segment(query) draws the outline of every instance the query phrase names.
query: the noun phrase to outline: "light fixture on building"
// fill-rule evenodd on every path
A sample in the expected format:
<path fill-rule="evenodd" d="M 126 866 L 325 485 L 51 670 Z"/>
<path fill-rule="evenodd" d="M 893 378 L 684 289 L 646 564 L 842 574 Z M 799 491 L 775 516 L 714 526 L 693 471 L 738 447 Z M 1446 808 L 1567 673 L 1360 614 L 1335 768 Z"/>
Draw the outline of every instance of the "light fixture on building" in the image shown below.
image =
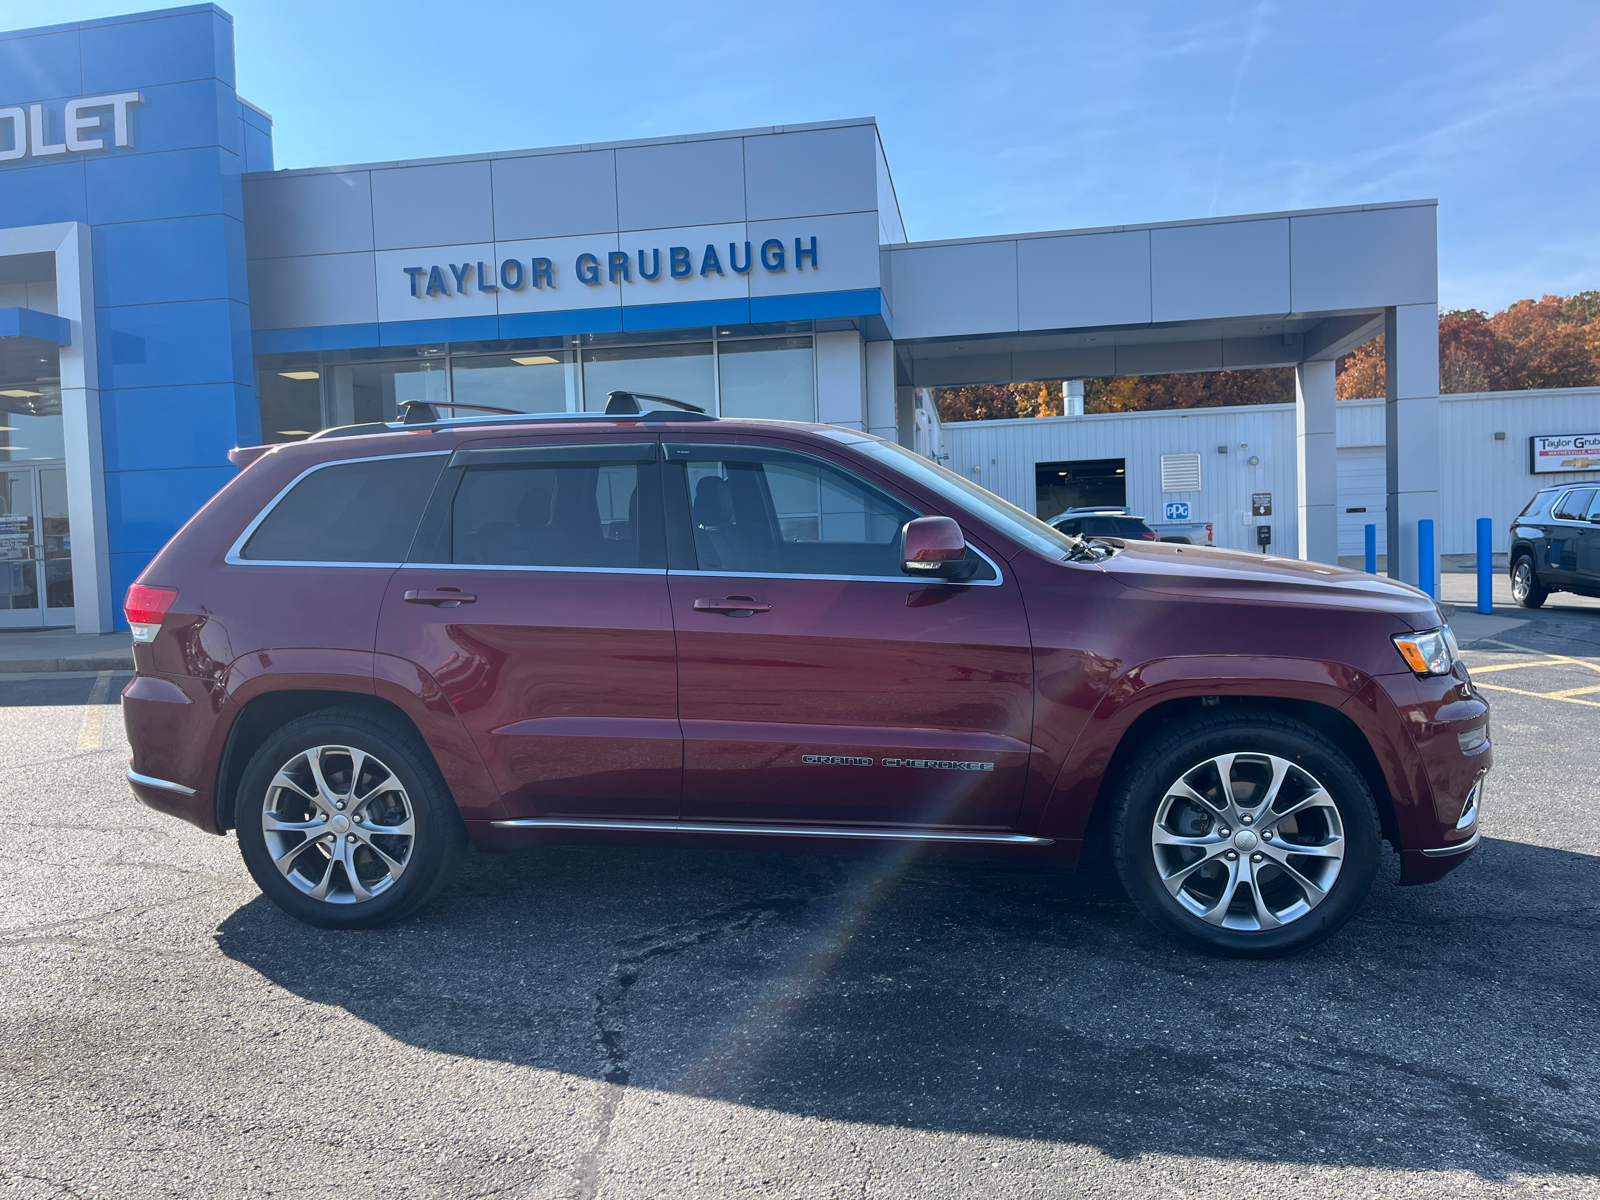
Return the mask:
<path fill-rule="evenodd" d="M 279 372 L 280 376 L 290 379 L 300 381 L 314 380 L 320 378 L 319 372 L 312 370 L 301 370 L 297 371 L 283 371 Z"/>
<path fill-rule="evenodd" d="M 1227 455 L 1229 451 L 1228 445 L 1217 445 L 1217 453 L 1220 455 Z"/>
<path fill-rule="evenodd" d="M 520 365 L 534 365 L 555 364 L 560 361 L 551 355 L 529 355 L 527 356 L 514 356 L 512 361 Z"/>
<path fill-rule="evenodd" d="M 1494 433 L 1494 440 L 1499 441 L 1503 441 L 1507 440 L 1507 434 L 1503 431 L 1498 431 Z"/>
<path fill-rule="evenodd" d="M 1260 465 L 1260 460 L 1258 456 L 1253 455 L 1248 458 L 1248 465 L 1253 467 Z"/>

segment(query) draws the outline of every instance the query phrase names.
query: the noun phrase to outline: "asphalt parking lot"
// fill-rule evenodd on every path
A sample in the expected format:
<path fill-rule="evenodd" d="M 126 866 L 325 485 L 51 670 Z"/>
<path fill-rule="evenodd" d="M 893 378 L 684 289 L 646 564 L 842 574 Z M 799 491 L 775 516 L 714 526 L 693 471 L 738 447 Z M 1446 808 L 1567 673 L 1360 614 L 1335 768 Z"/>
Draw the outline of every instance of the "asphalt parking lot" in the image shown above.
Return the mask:
<path fill-rule="evenodd" d="M 1555 599 L 1543 614 L 1501 611 L 1467 652 L 1494 704 L 1496 756 L 1479 854 L 1437 886 L 1401 890 L 1392 854 L 1362 916 L 1335 940 L 1299 958 L 1269 963 L 1206 959 L 1161 940 L 1106 881 L 982 865 L 728 853 L 570 849 L 471 859 L 450 896 L 411 923 L 377 933 L 331 934 L 294 924 L 257 895 L 230 840 L 211 837 L 139 807 L 120 778 L 127 754 L 115 704 L 124 675 L 0 677 L 0 1197 L 190 1196 L 444 1197 L 1599 1196 L 1600 1180 L 1600 607 Z"/>

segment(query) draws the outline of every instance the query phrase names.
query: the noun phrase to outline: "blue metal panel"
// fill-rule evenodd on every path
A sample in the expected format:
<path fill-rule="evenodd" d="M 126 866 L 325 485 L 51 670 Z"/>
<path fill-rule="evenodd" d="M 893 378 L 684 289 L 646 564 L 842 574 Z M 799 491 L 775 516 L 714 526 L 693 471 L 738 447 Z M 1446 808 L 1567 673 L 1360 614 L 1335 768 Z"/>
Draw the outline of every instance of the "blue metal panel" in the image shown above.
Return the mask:
<path fill-rule="evenodd" d="M 493 340 L 500 337 L 498 318 L 491 316 L 478 316 L 399 322 L 387 322 L 379 324 L 379 346 L 401 346 L 436 342 Z"/>
<path fill-rule="evenodd" d="M 144 389 L 121 389 L 100 394 L 106 471 L 141 471 L 226 466 L 226 450 L 236 442 L 236 411 L 243 393 L 246 404 L 255 405 L 255 390 L 234 384 L 216 384 L 187 387 L 164 387 Z M 240 438 L 240 444 L 251 444 L 255 438 Z"/>
<path fill-rule="evenodd" d="M 610 307 L 543 313 L 509 314 L 499 317 L 499 336 L 506 339 L 527 337 L 566 336 L 588 333 L 614 333 L 623 331 L 620 307 Z"/>
<path fill-rule="evenodd" d="M 107 151 L 106 157 L 218 146 L 242 156 L 244 149 L 243 133 L 238 117 L 239 107 L 233 91 L 217 80 L 211 79 L 141 88 L 145 103 L 130 110 L 133 147 L 129 150 Z"/>
<path fill-rule="evenodd" d="M 242 123 L 244 154 L 244 170 L 249 171 L 272 171 L 274 167 L 274 160 L 272 134 L 270 125 L 265 127 L 250 120 L 255 114 L 245 110 L 245 118 Z"/>
<path fill-rule="evenodd" d="M 239 383 L 252 386 L 247 306 L 224 299 L 97 309 L 96 313 L 100 355 L 100 386 L 104 389 L 174 386 L 213 383 Z"/>
<path fill-rule="evenodd" d="M 108 527 L 115 550 L 125 553 L 154 553 L 237 472 L 225 464 L 219 467 L 125 471 L 108 471 L 105 476 Z"/>
<path fill-rule="evenodd" d="M 0 226 L 15 227 L 69 221 L 86 221 L 85 182 L 85 163 L 79 158 L 46 166 L 0 169 Z"/>
<path fill-rule="evenodd" d="M 141 14 L 109 24 L 85 23 L 81 35 L 84 94 L 108 93 L 165 83 L 214 78 L 234 87 L 231 23 L 216 8 L 173 15 Z M 227 47 L 220 46 L 221 36 L 226 38 Z"/>
<path fill-rule="evenodd" d="M 886 316 L 881 290 L 876 288 L 836 292 L 827 292 L 750 298 L 751 321 L 755 323 L 866 316 Z"/>
<path fill-rule="evenodd" d="M 83 95 L 78 50 L 79 34 L 74 30 L 60 32 L 0 38 L 0 105 L 10 105 Z"/>
<path fill-rule="evenodd" d="M 237 156 L 219 148 L 203 148 L 154 154 L 137 154 L 90 160 L 86 166 L 89 221 L 94 224 L 155 219 L 177 216 L 224 213 L 242 220 L 242 196 L 237 177 L 242 165 Z"/>
<path fill-rule="evenodd" d="M 624 330 L 638 331 L 705 326 L 720 324 L 748 324 L 751 320 L 751 301 L 746 298 L 628 306 L 622 309 Z"/>
<path fill-rule="evenodd" d="M 71 345 L 71 324 L 69 320 L 55 315 L 25 308 L 0 308 L 0 337 L 26 337 L 63 346 Z"/>
<path fill-rule="evenodd" d="M 256 330 L 253 334 L 254 353 L 259 354 L 304 353 L 326 350 L 368 348 L 380 345 L 378 324 L 372 323 L 311 328 L 268 330 Z"/>
<path fill-rule="evenodd" d="M 214 215 L 103 225 L 93 229 L 95 294 L 102 307 L 208 299 L 248 300 L 244 267 L 244 239 L 242 223 L 230 217 Z"/>

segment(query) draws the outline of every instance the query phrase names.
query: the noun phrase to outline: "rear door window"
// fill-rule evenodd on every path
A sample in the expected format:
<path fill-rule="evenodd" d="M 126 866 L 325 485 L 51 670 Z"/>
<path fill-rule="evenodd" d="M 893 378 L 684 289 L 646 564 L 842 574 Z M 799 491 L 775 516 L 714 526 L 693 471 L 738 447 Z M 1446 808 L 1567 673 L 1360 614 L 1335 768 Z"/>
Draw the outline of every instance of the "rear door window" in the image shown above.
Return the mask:
<path fill-rule="evenodd" d="M 1154 533 L 1140 518 L 1113 518 L 1118 535 L 1126 537 L 1146 537 Z"/>
<path fill-rule="evenodd" d="M 1584 520 L 1588 509 L 1596 494 L 1596 489 L 1586 488 L 1584 489 L 1575 489 L 1566 493 L 1557 504 L 1553 515 L 1556 519 L 1567 520 Z"/>
<path fill-rule="evenodd" d="M 294 483 L 260 519 L 246 539 L 238 558 L 253 562 L 383 564 L 395 566 L 405 561 L 426 505 L 447 459 L 441 454 L 366 459 L 317 467 Z"/>
<path fill-rule="evenodd" d="M 413 561 L 503 567 L 633 570 L 666 568 L 656 442 L 457 451 L 451 462 L 451 470 L 413 556 Z"/>

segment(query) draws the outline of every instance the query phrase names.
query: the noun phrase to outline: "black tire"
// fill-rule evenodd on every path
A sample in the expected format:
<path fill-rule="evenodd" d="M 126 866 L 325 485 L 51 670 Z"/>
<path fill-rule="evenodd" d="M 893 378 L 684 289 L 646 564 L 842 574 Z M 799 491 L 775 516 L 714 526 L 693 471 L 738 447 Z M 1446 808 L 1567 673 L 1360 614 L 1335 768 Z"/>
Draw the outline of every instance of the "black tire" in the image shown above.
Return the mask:
<path fill-rule="evenodd" d="M 318 711 L 290 722 L 266 739 L 247 764 L 236 801 L 235 821 L 243 860 L 265 895 L 287 913 L 308 924 L 331 929 L 371 928 L 401 920 L 426 904 L 446 882 L 464 843 L 464 826 L 433 759 L 413 729 L 400 721 L 356 707 Z M 298 781 L 304 791 L 275 784 L 281 769 Z M 328 787 L 319 789 L 310 763 L 313 758 Z M 364 756 L 360 776 L 354 777 L 357 760 L 353 751 Z M 308 830 L 286 829 L 284 821 L 309 826 Z M 276 827 L 270 833 L 264 825 L 269 816 Z M 284 870 L 274 863 L 275 852 L 285 864 Z"/>
<path fill-rule="evenodd" d="M 1537 572 L 1531 557 L 1525 554 L 1517 557 L 1512 564 L 1509 572 L 1511 581 L 1513 598 L 1518 605 L 1530 609 L 1538 609 L 1544 605 L 1550 590 L 1540 585 Z"/>
<path fill-rule="evenodd" d="M 1111 819 L 1112 856 L 1125 889 L 1142 912 L 1164 932 L 1205 950 L 1237 957 L 1275 957 L 1303 951 L 1332 935 L 1359 910 L 1377 870 L 1382 834 L 1377 812 L 1366 780 L 1336 745 L 1307 724 L 1268 710 L 1230 707 L 1202 712 L 1169 725 L 1142 748 L 1121 781 Z M 1215 810 L 1179 796 L 1180 781 L 1207 795 L 1221 796 L 1220 784 L 1207 792 L 1206 781 L 1219 778 L 1213 759 L 1230 753 L 1244 756 L 1230 766 L 1230 790 L 1242 803 Z M 1158 863 L 1156 818 L 1165 810 L 1163 833 L 1191 834 L 1205 846 L 1162 846 Z M 1259 799 L 1277 768 L 1274 759 L 1284 763 L 1276 800 L 1250 814 L 1244 801 L 1252 795 Z M 1297 855 L 1286 848 L 1299 843 L 1328 855 L 1327 846 L 1343 850 L 1340 862 Z M 1277 814 L 1302 798 L 1308 802 L 1301 815 Z M 1190 824 L 1173 831 L 1169 824 L 1180 810 Z M 1256 923 L 1256 927 L 1225 927 L 1220 921 Z M 1230 880 L 1247 875 L 1252 882 L 1230 888 Z M 1274 928 L 1259 913 L 1271 918 L 1288 917 Z M 1196 913 L 1210 902 L 1209 920 Z"/>

